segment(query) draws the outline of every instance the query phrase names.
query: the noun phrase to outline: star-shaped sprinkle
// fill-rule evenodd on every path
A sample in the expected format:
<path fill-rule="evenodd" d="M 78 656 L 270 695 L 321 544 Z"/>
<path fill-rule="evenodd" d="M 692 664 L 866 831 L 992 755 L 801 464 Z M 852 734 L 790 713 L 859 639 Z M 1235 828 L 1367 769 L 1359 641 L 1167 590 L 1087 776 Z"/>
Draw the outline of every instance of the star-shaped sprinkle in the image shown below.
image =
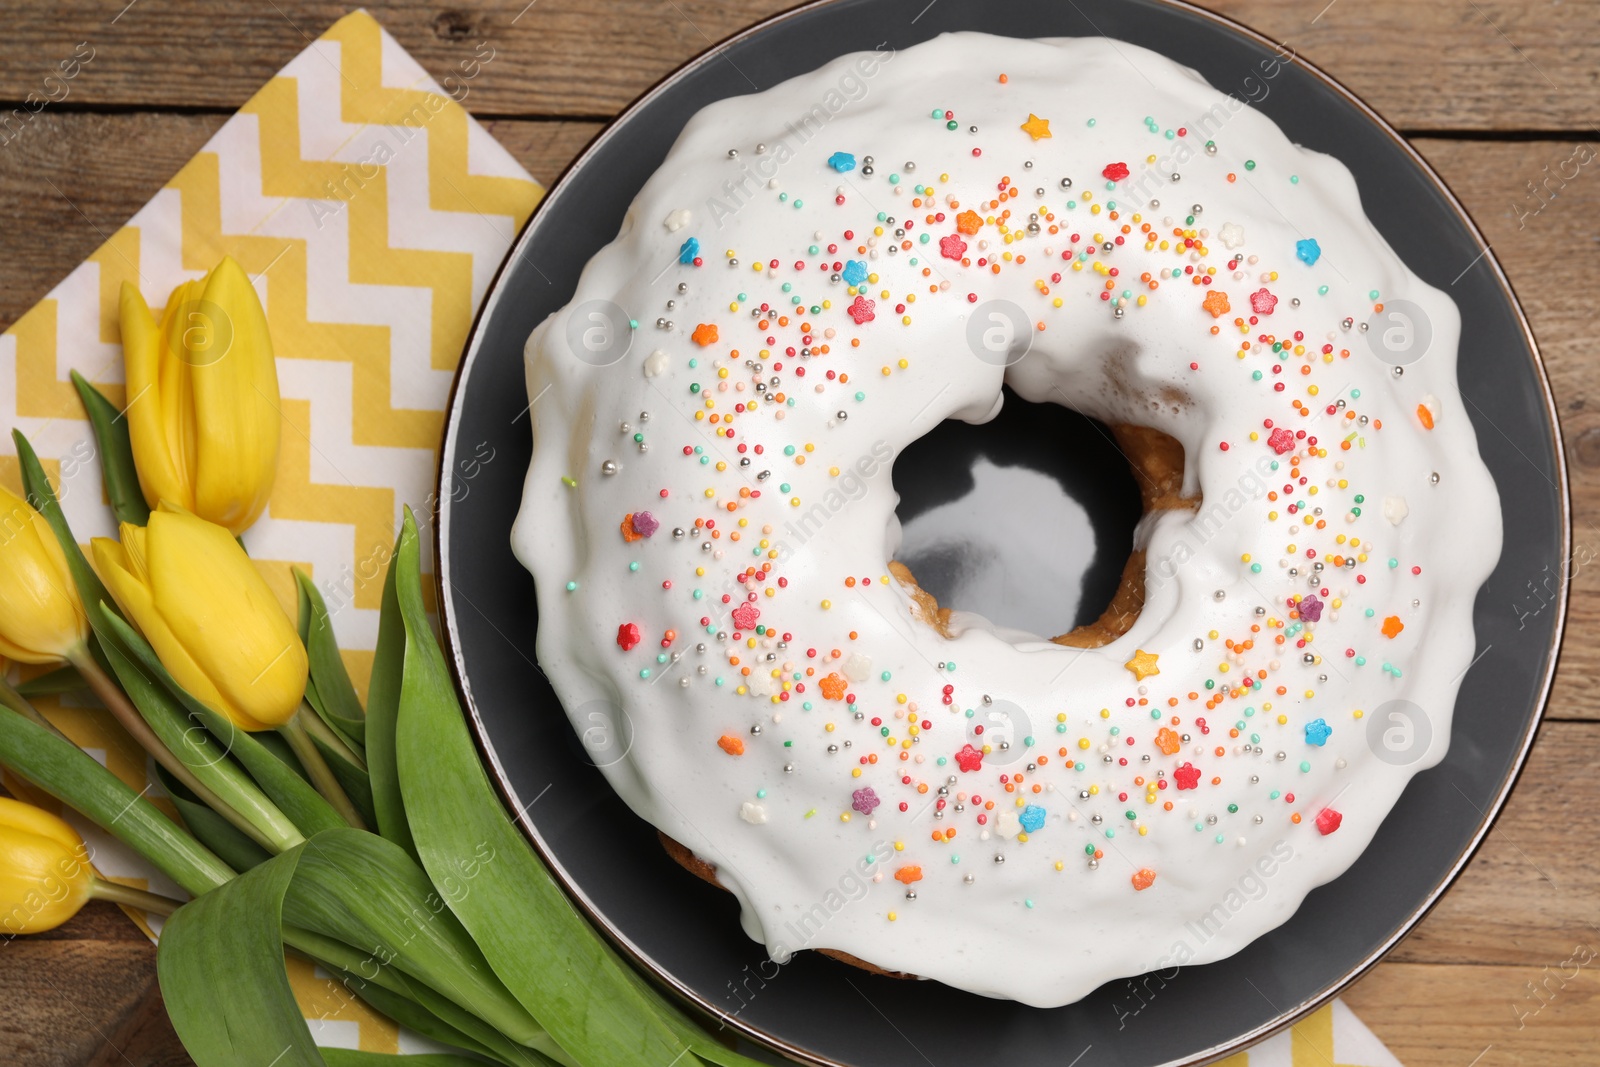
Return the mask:
<path fill-rule="evenodd" d="M 1189 790 L 1197 788 L 1201 771 L 1187 761 L 1173 770 L 1173 776 L 1178 790 Z"/>
<path fill-rule="evenodd" d="M 1259 315 L 1267 315 L 1272 313 L 1279 299 L 1264 287 L 1250 294 L 1250 303 L 1253 311 Z"/>
<path fill-rule="evenodd" d="M 939 240 L 941 253 L 945 258 L 957 260 L 961 259 L 966 251 L 967 245 L 958 234 L 949 234 Z"/>
<path fill-rule="evenodd" d="M 870 815 L 875 808 L 879 806 L 881 802 L 872 787 L 868 786 L 855 790 L 852 794 L 852 809 L 864 815 Z"/>
<path fill-rule="evenodd" d="M 1149 888 L 1155 882 L 1156 874 L 1151 868 L 1140 868 L 1131 878 L 1132 884 L 1136 891 L 1142 891 Z"/>
<path fill-rule="evenodd" d="M 1205 297 L 1202 303 L 1202 308 L 1211 314 L 1213 318 L 1218 318 L 1229 311 L 1231 307 L 1226 293 L 1213 289 Z"/>
<path fill-rule="evenodd" d="M 641 633 L 639 628 L 635 623 L 622 623 L 619 627 L 616 640 L 618 645 L 625 651 L 630 651 L 641 641 Z"/>
<path fill-rule="evenodd" d="M 923 876 L 921 867 L 917 865 L 909 865 L 899 868 L 895 873 L 894 878 L 904 884 L 909 886 L 915 882 L 922 880 Z"/>
<path fill-rule="evenodd" d="M 846 311 L 858 326 L 871 321 L 875 318 L 875 302 L 859 295 Z"/>
<path fill-rule="evenodd" d="M 1135 676 L 1136 680 L 1143 681 L 1146 677 L 1159 674 L 1158 662 L 1159 656 L 1139 649 L 1135 654 L 1125 665 Z"/>
<path fill-rule="evenodd" d="M 1128 166 L 1122 162 L 1115 162 L 1107 165 L 1102 172 L 1103 177 L 1113 182 L 1117 182 L 1127 178 L 1130 172 Z"/>
<path fill-rule="evenodd" d="M 956 218 L 957 228 L 960 233 L 968 235 L 973 235 L 977 233 L 982 224 L 982 217 L 976 212 L 969 209 L 960 213 Z"/>
<path fill-rule="evenodd" d="M 969 744 L 964 745 L 962 749 L 955 754 L 955 759 L 960 769 L 964 772 L 972 772 L 981 769 L 982 761 L 982 752 Z"/>
<path fill-rule="evenodd" d="M 1313 237 L 1296 241 L 1296 257 L 1308 265 L 1314 265 L 1320 257 L 1321 251 L 1319 244 Z"/>
<path fill-rule="evenodd" d="M 692 333 L 692 341 L 703 347 L 715 343 L 718 339 L 718 327 L 713 324 L 700 323 Z"/>
<path fill-rule="evenodd" d="M 1040 830 L 1046 821 L 1047 811 L 1044 807 L 1030 804 L 1026 806 L 1020 814 L 1019 819 L 1021 827 L 1025 832 L 1032 834 Z"/>
<path fill-rule="evenodd" d="M 1051 138 L 1052 134 L 1049 128 L 1049 120 L 1038 117 L 1030 112 L 1028 119 L 1020 128 L 1029 134 L 1034 141 L 1042 139 Z"/>
<path fill-rule="evenodd" d="M 1219 238 L 1228 249 L 1236 249 L 1244 243 L 1244 229 L 1236 223 L 1228 222 L 1223 225 L 1219 232 Z"/>
<path fill-rule="evenodd" d="M 736 627 L 741 630 L 750 630 L 754 628 L 760 615 L 759 609 L 753 604 L 745 603 L 734 609 L 731 614 Z"/>
<path fill-rule="evenodd" d="M 1317 816 L 1315 822 L 1317 829 L 1322 835 L 1326 836 L 1336 831 L 1342 823 L 1342 814 L 1331 808 L 1324 808 Z"/>
<path fill-rule="evenodd" d="M 1306 724 L 1304 730 L 1307 743 L 1320 748 L 1325 745 L 1332 732 L 1331 728 L 1323 718 L 1318 718 Z"/>
<path fill-rule="evenodd" d="M 826 164 L 837 172 L 842 173 L 854 170 L 856 165 L 855 155 L 847 152 L 840 151 L 832 153 Z"/>
<path fill-rule="evenodd" d="M 1277 427 L 1272 430 L 1267 443 L 1275 452 L 1281 455 L 1292 450 L 1294 446 L 1294 434 L 1284 427 Z"/>

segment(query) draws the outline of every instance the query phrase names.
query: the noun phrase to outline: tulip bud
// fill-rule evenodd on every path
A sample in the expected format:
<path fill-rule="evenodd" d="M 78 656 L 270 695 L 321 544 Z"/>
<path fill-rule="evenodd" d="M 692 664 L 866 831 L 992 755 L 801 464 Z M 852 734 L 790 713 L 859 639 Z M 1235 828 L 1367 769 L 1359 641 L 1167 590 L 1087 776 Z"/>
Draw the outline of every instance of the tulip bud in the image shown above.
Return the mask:
<path fill-rule="evenodd" d="M 238 535 L 250 527 L 266 507 L 276 472 L 280 433 L 279 390 L 274 357 L 265 314 L 246 273 L 231 257 L 225 257 L 205 278 L 184 283 L 173 291 L 158 325 L 136 286 L 122 284 L 119 308 L 126 367 L 129 433 L 141 490 L 152 510 L 165 499 Z"/>
<path fill-rule="evenodd" d="M 99 537 L 91 543 L 96 568 L 124 614 L 141 630 L 166 668 L 184 689 L 247 731 L 271 730 L 295 716 L 307 685 L 308 657 L 294 626 L 256 568 L 226 529 L 163 502 L 144 528 L 122 524 L 120 543 Z"/>
<path fill-rule="evenodd" d="M 87 618 L 62 550 L 45 519 L 26 501 L 0 486 L 0 656 L 24 663 L 58 663 L 87 639 Z"/>
<path fill-rule="evenodd" d="M 37 933 L 51 930 L 72 918 L 90 898 L 94 879 L 86 845 L 76 831 L 59 817 L 16 800 L 0 796 L 0 933 L 12 935 Z"/>

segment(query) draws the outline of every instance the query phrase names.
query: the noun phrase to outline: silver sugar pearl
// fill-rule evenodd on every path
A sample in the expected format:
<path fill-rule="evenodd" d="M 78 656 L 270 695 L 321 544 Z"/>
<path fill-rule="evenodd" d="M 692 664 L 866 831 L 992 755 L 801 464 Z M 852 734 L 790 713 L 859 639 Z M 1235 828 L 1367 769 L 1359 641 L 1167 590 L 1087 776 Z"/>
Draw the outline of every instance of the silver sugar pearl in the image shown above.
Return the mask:
<path fill-rule="evenodd" d="M 617 473 L 619 469 L 618 463 L 613 459 L 608 459 L 603 461 L 600 468 L 603 475 L 613 475 Z"/>
<path fill-rule="evenodd" d="M 760 724 L 753 724 L 750 729 L 750 734 L 753 736 L 759 736 L 762 732 L 762 728 Z"/>
<path fill-rule="evenodd" d="M 1059 183 L 1060 188 L 1064 190 L 1072 188 L 1073 182 L 1070 177 L 1063 177 Z"/>
<path fill-rule="evenodd" d="M 1437 471 L 1430 473 L 1430 484 L 1437 485 L 1440 481 L 1440 475 Z"/>

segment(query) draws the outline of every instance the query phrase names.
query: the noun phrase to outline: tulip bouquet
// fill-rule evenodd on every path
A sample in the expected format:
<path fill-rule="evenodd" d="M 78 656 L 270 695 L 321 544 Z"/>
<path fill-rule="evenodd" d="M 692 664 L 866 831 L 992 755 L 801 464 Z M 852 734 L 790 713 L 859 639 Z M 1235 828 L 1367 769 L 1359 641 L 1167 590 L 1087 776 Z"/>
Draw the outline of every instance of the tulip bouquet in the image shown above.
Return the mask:
<path fill-rule="evenodd" d="M 120 525 L 118 540 L 95 539 L 86 557 L 28 440 L 14 432 L 26 495 L 0 494 L 0 656 L 56 668 L 14 688 L 0 671 L 0 767 L 77 811 L 134 849 L 193 898 L 184 903 L 100 880 L 80 837 L 56 815 L 0 797 L 0 928 L 11 935 L 51 929 L 96 897 L 167 915 L 158 950 L 158 979 L 177 1033 L 200 1066 L 257 1064 L 363 1067 L 395 1057 L 317 1047 L 286 979 L 285 951 L 316 961 L 352 997 L 455 1052 L 404 1058 L 426 1067 L 488 1062 L 520 1066 L 750 1065 L 642 981 L 579 915 L 507 815 L 481 765 L 424 606 L 417 524 L 407 508 L 385 581 L 374 667 L 364 708 L 345 669 L 324 603 L 310 579 L 297 572 L 298 620 L 290 621 L 237 539 L 266 507 L 278 450 L 277 376 L 266 320 L 247 275 L 228 258 L 203 279 L 178 287 L 157 321 L 136 289 L 125 285 L 119 303 L 130 403 L 125 413 L 75 376 L 102 458 L 106 493 Z M 174 819 L 59 733 L 29 702 L 31 693 L 90 690 L 152 758 L 178 817 Z"/>

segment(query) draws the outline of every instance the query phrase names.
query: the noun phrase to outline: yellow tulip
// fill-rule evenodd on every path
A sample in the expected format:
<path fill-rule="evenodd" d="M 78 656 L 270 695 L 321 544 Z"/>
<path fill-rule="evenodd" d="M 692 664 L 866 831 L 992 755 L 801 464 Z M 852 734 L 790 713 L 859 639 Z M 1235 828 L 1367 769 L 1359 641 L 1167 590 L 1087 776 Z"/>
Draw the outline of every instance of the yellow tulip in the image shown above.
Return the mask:
<path fill-rule="evenodd" d="M 307 684 L 308 658 L 296 629 L 249 558 L 226 529 L 163 501 L 145 528 L 122 524 L 120 542 L 98 537 L 91 544 L 97 570 L 125 615 L 140 629 L 174 679 L 191 694 L 249 732 L 275 728 L 295 717 Z"/>
<path fill-rule="evenodd" d="M 56 928 L 73 917 L 90 898 L 94 880 L 86 846 L 75 830 L 59 817 L 16 800 L 0 796 L 0 932 L 11 935 L 39 933 Z"/>
<path fill-rule="evenodd" d="M 239 535 L 251 526 L 266 507 L 275 475 L 280 441 L 279 386 L 265 313 L 246 273 L 231 257 L 225 257 L 205 278 L 184 283 L 172 292 L 158 324 L 136 286 L 123 282 L 119 309 L 126 368 L 129 430 L 140 486 L 151 509 L 168 500 Z"/>
<path fill-rule="evenodd" d="M 87 618 L 63 553 L 45 519 L 27 502 L 0 486 L 0 656 L 24 663 L 48 663 L 64 661 L 70 651 L 80 647 L 87 638 Z"/>

